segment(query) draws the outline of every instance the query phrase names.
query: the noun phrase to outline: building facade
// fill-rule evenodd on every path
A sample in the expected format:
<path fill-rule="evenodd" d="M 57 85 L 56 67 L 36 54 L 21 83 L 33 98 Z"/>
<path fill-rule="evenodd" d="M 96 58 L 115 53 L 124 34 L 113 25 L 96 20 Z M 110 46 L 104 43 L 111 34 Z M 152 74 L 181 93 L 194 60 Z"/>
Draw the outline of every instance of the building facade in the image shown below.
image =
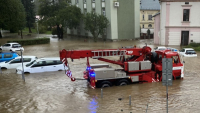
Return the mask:
<path fill-rule="evenodd" d="M 144 35 L 146 35 L 148 28 L 151 32 L 152 35 L 154 32 L 154 19 L 151 17 L 154 15 L 159 12 L 160 12 L 160 7 L 159 0 L 141 0 L 140 3 L 140 22 L 141 34 L 141 38 Z"/>
<path fill-rule="evenodd" d="M 160 18 L 159 20 L 157 19 L 156 21 L 160 21 L 160 28 L 158 32 L 158 35 L 155 35 L 154 40 L 155 44 L 166 45 L 187 45 L 191 42 L 200 42 L 200 13 L 197 12 L 200 10 L 200 0 L 177 0 L 174 2 L 175 0 L 160 0 L 161 7 L 160 14 L 155 16 L 160 16 Z M 159 26 L 154 26 L 157 27 Z"/>
<path fill-rule="evenodd" d="M 89 12 L 93 11 L 99 14 L 103 14 L 104 15 L 108 18 L 109 22 L 109 25 L 106 30 L 106 35 L 107 39 L 116 40 L 130 39 L 139 38 L 140 36 L 139 13 L 140 8 L 139 5 L 139 0 L 71 0 L 71 4 L 74 5 L 75 5 L 80 8 L 83 14 Z M 68 29 L 68 34 L 78 35 L 83 36 L 93 36 L 89 32 L 84 30 L 84 26 L 83 21 L 80 26 L 76 29 Z"/>

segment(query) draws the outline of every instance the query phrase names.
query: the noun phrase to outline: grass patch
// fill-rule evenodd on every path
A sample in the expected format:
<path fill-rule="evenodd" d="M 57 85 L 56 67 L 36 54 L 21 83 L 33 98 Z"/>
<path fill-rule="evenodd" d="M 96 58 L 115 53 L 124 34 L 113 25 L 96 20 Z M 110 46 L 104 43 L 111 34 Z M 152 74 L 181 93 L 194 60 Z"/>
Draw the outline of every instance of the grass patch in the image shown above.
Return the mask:
<path fill-rule="evenodd" d="M 32 34 L 37 34 L 38 32 L 37 31 L 37 27 L 36 29 L 32 28 L 31 29 L 32 33 L 29 33 L 29 28 L 25 27 L 27 28 L 25 28 L 22 30 L 23 34 L 23 35 Z M 42 34 L 52 34 L 52 32 L 47 30 L 48 31 L 43 32 L 45 33 L 39 33 Z"/>
<path fill-rule="evenodd" d="M 15 40 L 7 41 L 7 43 L 14 42 L 16 42 L 22 45 L 22 46 L 27 45 L 33 45 L 42 44 L 46 44 L 50 43 L 50 39 L 48 38 L 38 38 L 34 39 L 27 39 Z"/>

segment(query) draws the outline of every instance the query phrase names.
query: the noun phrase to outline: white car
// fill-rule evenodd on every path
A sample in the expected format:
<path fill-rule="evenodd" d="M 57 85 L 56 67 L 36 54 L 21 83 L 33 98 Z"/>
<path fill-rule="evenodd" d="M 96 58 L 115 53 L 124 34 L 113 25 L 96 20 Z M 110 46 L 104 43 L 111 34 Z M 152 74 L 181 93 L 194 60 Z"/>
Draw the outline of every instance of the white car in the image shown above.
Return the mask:
<path fill-rule="evenodd" d="M 24 48 L 18 43 L 12 42 L 14 43 L 7 43 L 0 47 L 0 50 L 5 51 L 22 51 L 20 50 L 24 51 Z"/>
<path fill-rule="evenodd" d="M 197 55 L 194 49 L 190 48 L 182 48 L 184 49 L 180 50 L 179 54 L 180 52 L 180 56 L 181 55 L 185 57 L 197 57 Z"/>
<path fill-rule="evenodd" d="M 37 73 L 46 72 L 57 71 L 66 70 L 64 69 L 68 67 L 64 67 L 63 63 L 61 62 L 59 57 L 54 57 L 56 58 L 42 58 L 35 60 L 32 62 L 28 64 L 24 67 L 24 73 Z M 20 67 L 16 69 L 17 73 L 17 74 L 21 74 L 22 72 L 22 67 Z"/>
<path fill-rule="evenodd" d="M 158 47 L 154 48 L 154 51 L 161 50 L 166 50 L 168 48 L 164 46 L 156 46 Z"/>
<path fill-rule="evenodd" d="M 16 57 L 13 59 L 9 61 L 3 62 L 0 63 L 0 67 L 3 69 L 14 69 L 18 67 L 22 67 L 22 61 L 21 56 L 17 56 L 19 57 Z M 23 64 L 24 66 L 29 63 L 37 59 L 37 57 L 35 56 L 23 56 Z"/>

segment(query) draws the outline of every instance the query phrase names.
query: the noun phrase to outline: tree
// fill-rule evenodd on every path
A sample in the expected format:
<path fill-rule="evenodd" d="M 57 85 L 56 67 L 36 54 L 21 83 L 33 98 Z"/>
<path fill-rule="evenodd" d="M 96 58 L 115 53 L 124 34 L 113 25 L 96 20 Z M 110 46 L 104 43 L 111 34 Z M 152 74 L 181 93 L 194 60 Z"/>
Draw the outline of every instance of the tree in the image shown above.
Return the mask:
<path fill-rule="evenodd" d="M 26 21 L 25 20 L 25 11 L 23 6 L 20 0 L 0 0 L 0 28 L 5 29 L 11 29 L 22 30 L 25 26 Z M 3 37 L 0 34 L 1 38 Z M 22 37 L 22 34 L 21 35 Z"/>
<path fill-rule="evenodd" d="M 32 1 L 30 0 L 21 0 L 23 5 L 24 5 L 25 10 L 26 14 L 26 23 L 27 21 L 26 26 L 27 27 L 29 28 L 29 33 L 32 33 L 31 28 L 32 26 L 33 28 L 33 23 L 35 23 L 35 16 L 36 16 L 34 11 L 34 7 L 35 7 Z"/>
<path fill-rule="evenodd" d="M 109 22 L 107 18 L 103 15 L 100 15 L 93 12 L 89 13 L 87 13 L 84 18 L 85 27 L 85 31 L 86 30 L 90 31 L 93 36 L 95 43 L 96 41 L 96 40 L 100 33 L 102 36 L 103 36 L 105 32 L 105 30 L 109 24 Z"/>

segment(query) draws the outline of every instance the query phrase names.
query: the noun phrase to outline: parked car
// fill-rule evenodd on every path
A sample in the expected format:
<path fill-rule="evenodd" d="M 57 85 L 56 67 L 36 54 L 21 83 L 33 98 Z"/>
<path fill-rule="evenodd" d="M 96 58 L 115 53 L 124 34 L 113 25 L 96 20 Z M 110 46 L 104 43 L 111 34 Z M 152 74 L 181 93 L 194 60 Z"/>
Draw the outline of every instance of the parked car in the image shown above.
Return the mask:
<path fill-rule="evenodd" d="M 28 64 L 24 67 L 24 73 L 39 73 L 44 72 L 59 71 L 63 70 L 68 67 L 64 67 L 63 63 L 61 62 L 59 57 L 54 57 L 56 58 L 42 58 L 35 60 Z M 22 67 L 18 67 L 16 70 L 17 74 L 21 74 L 22 72 Z"/>
<path fill-rule="evenodd" d="M 21 56 L 19 56 L 9 61 L 3 62 L 0 63 L 0 67 L 4 69 L 13 69 L 19 67 L 23 66 L 22 65 L 22 61 Z M 37 59 L 37 57 L 35 56 L 23 56 L 23 64 L 24 66 L 29 63 Z"/>
<path fill-rule="evenodd" d="M 7 61 L 11 61 L 9 60 L 15 59 L 13 58 L 20 56 L 15 52 L 0 52 L 0 62 Z"/>
<path fill-rule="evenodd" d="M 155 49 L 154 47 L 154 51 L 159 50 L 166 50 L 168 48 L 164 46 L 157 46 Z"/>
<path fill-rule="evenodd" d="M 24 48 L 18 43 L 12 42 L 14 43 L 7 43 L 0 47 L 0 50 L 5 51 L 20 51 L 20 50 L 24 51 Z"/>
<path fill-rule="evenodd" d="M 197 55 L 194 49 L 190 48 L 182 48 L 184 49 L 180 50 L 179 54 L 180 52 L 180 56 L 181 55 L 185 57 L 197 57 Z"/>

